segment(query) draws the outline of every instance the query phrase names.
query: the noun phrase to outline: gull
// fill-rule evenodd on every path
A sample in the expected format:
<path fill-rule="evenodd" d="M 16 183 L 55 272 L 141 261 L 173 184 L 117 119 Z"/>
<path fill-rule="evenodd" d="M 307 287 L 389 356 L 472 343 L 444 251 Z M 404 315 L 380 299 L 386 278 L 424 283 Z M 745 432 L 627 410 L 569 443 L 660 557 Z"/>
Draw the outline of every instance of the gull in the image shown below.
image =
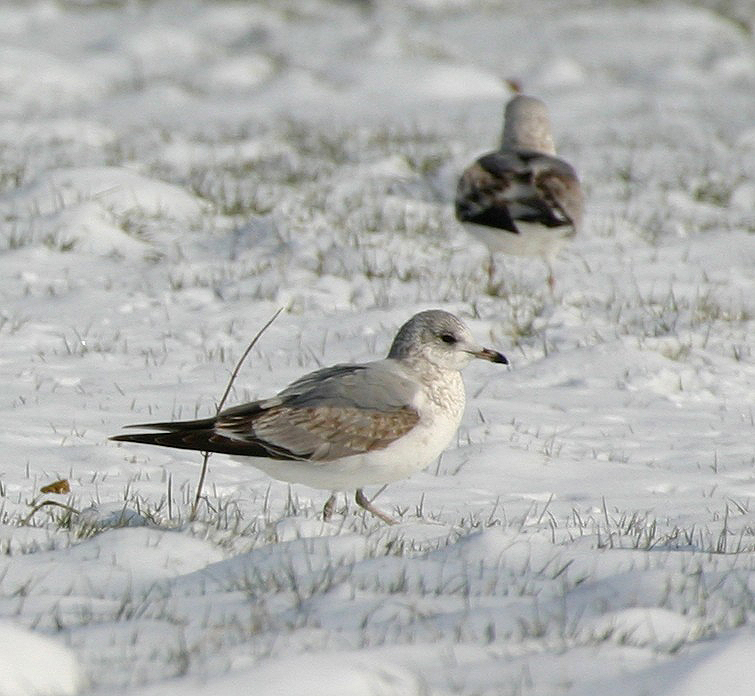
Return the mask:
<path fill-rule="evenodd" d="M 464 171 L 458 183 L 455 201 L 456 218 L 475 236 L 486 244 L 490 252 L 488 274 L 491 285 L 494 273 L 493 254 L 497 252 L 514 255 L 540 256 L 548 266 L 548 284 L 553 287 L 552 261 L 566 240 L 575 235 L 581 223 L 584 204 L 582 189 L 573 167 L 556 156 L 547 108 L 538 98 L 518 94 L 506 104 L 501 146 L 498 150 L 483 155 Z"/>
<path fill-rule="evenodd" d="M 400 328 L 385 359 L 359 364 L 338 364 L 302 376 L 273 397 L 229 408 L 212 417 L 198 420 L 140 424 L 128 426 L 161 432 L 115 435 L 111 440 L 227 454 L 235 459 L 258 468 L 274 479 L 332 491 L 322 513 L 326 520 L 331 516 L 338 491 L 356 490 L 356 503 L 390 525 L 396 521 L 373 505 L 363 492 L 363 486 L 389 483 L 406 478 L 425 467 L 440 455 L 456 433 L 465 405 L 465 392 L 460 370 L 475 358 L 508 365 L 505 355 L 476 344 L 468 327 L 453 314 L 440 310 L 426 310 L 415 315 Z"/>

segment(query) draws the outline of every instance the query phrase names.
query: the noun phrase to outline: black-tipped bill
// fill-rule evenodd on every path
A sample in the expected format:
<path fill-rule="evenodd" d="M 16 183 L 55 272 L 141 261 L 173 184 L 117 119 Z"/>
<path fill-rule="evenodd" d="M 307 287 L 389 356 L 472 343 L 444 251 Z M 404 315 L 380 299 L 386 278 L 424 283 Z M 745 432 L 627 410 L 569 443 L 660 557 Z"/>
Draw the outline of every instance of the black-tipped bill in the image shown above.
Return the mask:
<path fill-rule="evenodd" d="M 509 362 L 505 355 L 497 351 L 488 348 L 484 348 L 473 353 L 474 356 L 478 358 L 490 361 L 490 362 L 508 365 Z"/>

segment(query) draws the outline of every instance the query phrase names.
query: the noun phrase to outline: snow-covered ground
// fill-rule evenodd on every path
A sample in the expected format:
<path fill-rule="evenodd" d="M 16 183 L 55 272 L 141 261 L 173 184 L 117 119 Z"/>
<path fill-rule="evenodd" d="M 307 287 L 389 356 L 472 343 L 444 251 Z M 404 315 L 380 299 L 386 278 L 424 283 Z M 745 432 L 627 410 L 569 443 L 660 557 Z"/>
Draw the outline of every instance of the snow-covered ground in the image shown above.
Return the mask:
<path fill-rule="evenodd" d="M 755 49 L 751 0 L 640 3 L 557 0 L 366 2 L 81 2 L 44 0 L 0 5 L 0 489 L 0 694 L 130 694 L 484 695 L 749 696 L 755 679 L 755 137 Z M 124 424 L 212 414 L 236 361 L 259 328 L 280 306 L 285 308 L 245 362 L 228 404 L 271 394 L 305 371 L 327 364 L 381 357 L 399 325 L 421 308 L 442 307 L 465 317 L 479 340 L 508 354 L 511 370 L 476 364 L 467 369 L 468 407 L 456 441 L 430 469 L 381 492 L 378 504 L 403 520 L 392 529 L 362 513 L 350 500 L 328 524 L 318 514 L 328 493 L 282 484 L 222 456 L 213 457 L 197 520 L 188 520 L 202 457 L 189 453 L 108 442 Z M 547 101 L 559 151 L 581 174 L 588 200 L 585 228 L 556 264 L 553 296 L 537 259 L 500 259 L 500 285 L 488 288 L 485 250 L 455 223 L 451 202 L 458 172 L 498 140 L 509 79 Z M 62 477 L 71 481 L 69 494 L 41 494 L 40 487 Z"/>

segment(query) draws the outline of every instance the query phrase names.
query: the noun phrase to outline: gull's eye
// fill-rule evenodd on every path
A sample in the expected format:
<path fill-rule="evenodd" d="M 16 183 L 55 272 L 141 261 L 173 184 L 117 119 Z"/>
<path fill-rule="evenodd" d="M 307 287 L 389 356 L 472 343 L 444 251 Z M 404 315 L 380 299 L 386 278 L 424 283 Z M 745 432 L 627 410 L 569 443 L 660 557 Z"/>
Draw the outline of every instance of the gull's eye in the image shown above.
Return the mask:
<path fill-rule="evenodd" d="M 439 336 L 443 342 L 450 345 L 457 343 L 457 338 L 451 333 L 444 333 Z"/>

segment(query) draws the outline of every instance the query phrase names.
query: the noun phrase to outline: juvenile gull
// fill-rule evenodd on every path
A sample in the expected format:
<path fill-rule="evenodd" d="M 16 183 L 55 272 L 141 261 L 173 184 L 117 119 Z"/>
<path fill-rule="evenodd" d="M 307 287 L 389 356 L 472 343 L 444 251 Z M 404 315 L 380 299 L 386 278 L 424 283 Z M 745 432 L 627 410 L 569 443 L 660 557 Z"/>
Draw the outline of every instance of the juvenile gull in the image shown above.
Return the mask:
<path fill-rule="evenodd" d="M 215 417 L 200 420 L 129 425 L 163 432 L 114 436 L 112 440 L 229 454 L 279 480 L 334 491 L 322 510 L 326 520 L 332 512 L 336 491 L 356 490 L 356 503 L 388 523 L 395 521 L 370 503 L 362 491 L 365 485 L 384 484 L 403 479 L 422 469 L 440 455 L 457 430 L 465 404 L 465 392 L 460 370 L 475 358 L 508 365 L 505 355 L 477 344 L 467 326 L 455 316 L 439 309 L 417 313 L 398 330 L 386 359 L 360 364 L 341 364 L 318 370 L 298 379 L 275 396 L 224 410 Z"/>
<path fill-rule="evenodd" d="M 473 234 L 487 245 L 491 255 L 488 270 L 490 283 L 494 275 L 493 254 L 499 251 L 507 254 L 541 256 L 548 268 L 548 283 L 553 286 L 552 262 L 564 242 L 575 234 L 581 223 L 584 204 L 583 194 L 575 171 L 567 162 L 556 157 L 547 108 L 541 100 L 518 94 L 506 104 L 501 147 L 496 151 L 483 155 L 463 173 L 458 183 L 455 201 L 456 218 Z"/>

